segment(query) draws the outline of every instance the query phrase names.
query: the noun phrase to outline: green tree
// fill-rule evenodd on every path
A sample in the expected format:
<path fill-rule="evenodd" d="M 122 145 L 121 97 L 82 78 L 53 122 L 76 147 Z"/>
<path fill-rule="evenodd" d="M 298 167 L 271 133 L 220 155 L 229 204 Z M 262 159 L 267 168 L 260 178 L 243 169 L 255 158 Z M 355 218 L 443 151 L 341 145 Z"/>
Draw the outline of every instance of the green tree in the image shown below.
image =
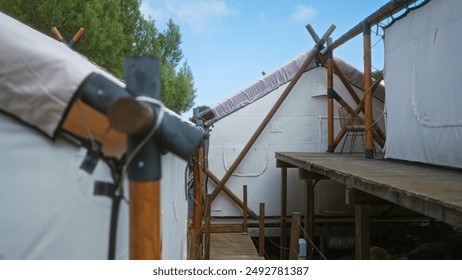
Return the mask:
<path fill-rule="evenodd" d="M 46 34 L 51 35 L 50 28 L 56 26 L 68 41 L 80 27 L 84 27 L 87 31 L 84 36 L 74 48 L 81 53 L 119 78 L 123 78 L 124 72 L 124 57 L 138 55 L 154 55 L 160 59 L 161 67 L 162 99 L 167 107 L 178 113 L 186 112 L 192 107 L 195 96 L 195 91 L 192 73 L 186 61 L 179 65 L 183 59 L 183 54 L 181 48 L 181 35 L 179 27 L 170 19 L 164 32 L 159 32 L 155 25 L 155 20 L 151 18 L 144 18 L 139 9 L 142 0 L 83 0 L 79 1 L 71 0 L 0 0 L 0 11 L 1 11 Z"/>

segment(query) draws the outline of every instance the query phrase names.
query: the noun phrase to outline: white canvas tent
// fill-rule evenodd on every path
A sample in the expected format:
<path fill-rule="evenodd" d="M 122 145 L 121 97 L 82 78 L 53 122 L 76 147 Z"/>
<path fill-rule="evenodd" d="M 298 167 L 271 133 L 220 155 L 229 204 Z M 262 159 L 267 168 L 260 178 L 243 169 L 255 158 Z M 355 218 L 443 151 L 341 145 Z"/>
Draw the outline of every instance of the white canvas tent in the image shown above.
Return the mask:
<path fill-rule="evenodd" d="M 82 82 L 91 72 L 101 73 L 123 87 L 122 83 L 63 44 L 28 27 L 0 12 L 0 36 L 0 119 L 0 172 L 2 179 L 0 186 L 0 259 L 106 259 L 108 254 L 109 224 L 111 213 L 111 198 L 94 195 L 96 181 L 113 182 L 109 165 L 100 157 L 93 172 L 86 172 L 80 167 L 88 151 L 86 145 L 79 145 L 80 141 L 73 142 L 62 136 L 62 131 L 70 132 L 84 141 L 101 141 L 104 156 L 120 156 L 125 150 L 125 136 L 109 128 L 107 118 L 78 100 L 74 95 Z M 184 174 L 187 162 L 171 154 L 167 154 L 162 157 L 161 203 L 162 217 L 162 259 L 185 259 L 186 255 L 187 200 L 184 189 Z M 118 219 L 117 238 L 115 257 L 119 259 L 129 258 L 128 208 L 126 201 L 122 201 Z"/>
<path fill-rule="evenodd" d="M 458 43 L 462 37 L 462 2 L 455 0 L 434 0 L 417 9 L 412 10 L 404 16 L 385 29 L 385 79 L 387 87 L 387 128 L 386 157 L 453 167 L 462 168 L 462 111 L 460 107 L 462 103 L 462 80 L 459 76 L 462 59 Z"/>
<path fill-rule="evenodd" d="M 266 203 L 265 212 L 267 216 L 280 216 L 280 171 L 276 167 L 275 152 L 282 151 L 325 152 L 327 148 L 327 69 L 319 62 L 313 62 L 304 73 L 270 122 L 232 176 L 226 184 L 235 194 L 242 198 L 242 185 L 248 185 L 249 207 L 256 212 L 261 201 Z M 219 179 L 224 175 L 278 98 L 285 89 L 308 55 L 306 51 L 272 72 L 263 76 L 253 84 L 220 103 L 211 107 L 207 124 L 211 126 L 208 159 L 208 167 Z M 304 187 L 296 171 L 289 169 L 289 177 L 288 211 L 302 211 L 304 207 Z M 211 210 L 213 216 L 242 216 L 242 210 L 233 203 L 225 194 L 221 193 L 213 202 Z M 334 57 L 335 62 L 361 99 L 362 95 L 363 77 L 362 73 L 338 57 Z M 352 108 L 356 107 L 353 99 L 338 77 L 334 74 L 334 89 Z M 334 214 L 343 213 L 347 211 L 343 202 L 333 207 L 324 205 L 319 192 L 316 210 Z M 384 90 L 378 87 L 374 116 L 383 128 L 382 114 Z M 321 192 L 340 189 L 340 197 L 344 187 L 332 181 L 324 180 L 318 183 L 323 187 L 317 188 Z M 363 152 L 363 139 L 357 139 L 354 152 Z M 208 192 L 214 191 L 215 186 L 209 179 Z M 335 103 L 334 115 L 338 115 L 339 104 Z M 335 125 L 337 132 L 341 129 L 337 118 Z M 336 151 L 340 150 L 341 142 Z"/>

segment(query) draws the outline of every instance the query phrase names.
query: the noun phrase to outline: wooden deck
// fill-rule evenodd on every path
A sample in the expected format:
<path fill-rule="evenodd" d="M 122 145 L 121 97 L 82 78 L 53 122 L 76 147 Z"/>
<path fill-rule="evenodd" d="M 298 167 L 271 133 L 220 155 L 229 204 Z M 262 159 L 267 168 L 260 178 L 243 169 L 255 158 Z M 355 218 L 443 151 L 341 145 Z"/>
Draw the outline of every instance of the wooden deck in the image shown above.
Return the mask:
<path fill-rule="evenodd" d="M 264 260 L 264 258 L 259 256 L 257 250 L 248 234 L 238 233 L 233 232 L 231 233 L 211 233 L 210 252 L 210 259 L 214 260 Z"/>
<path fill-rule="evenodd" d="M 351 193 L 353 204 L 355 208 L 355 235 L 356 259 L 369 259 L 370 225 L 370 206 L 376 204 L 396 204 L 456 227 L 462 228 L 462 172 L 419 164 L 406 162 L 380 159 L 365 159 L 363 155 L 350 156 L 327 153 L 280 153 L 276 153 L 277 167 L 281 168 L 281 239 L 281 243 L 285 248 L 285 223 L 287 199 L 286 195 L 288 186 L 287 181 L 287 168 L 299 168 L 301 176 L 306 180 L 306 192 L 307 202 L 305 214 L 305 231 L 309 239 L 313 238 L 314 226 L 314 190 L 317 180 L 324 179 L 330 179 L 348 185 L 347 194 Z M 307 256 L 311 256 L 313 249 L 307 246 Z M 281 249 L 281 260 L 287 256 Z"/>
<path fill-rule="evenodd" d="M 462 172 L 424 165 L 381 159 L 364 159 L 364 155 L 352 156 L 324 153 L 276 153 L 277 160 L 289 165 L 300 168 L 345 184 L 372 195 L 435 219 L 457 227 L 462 227 Z"/>

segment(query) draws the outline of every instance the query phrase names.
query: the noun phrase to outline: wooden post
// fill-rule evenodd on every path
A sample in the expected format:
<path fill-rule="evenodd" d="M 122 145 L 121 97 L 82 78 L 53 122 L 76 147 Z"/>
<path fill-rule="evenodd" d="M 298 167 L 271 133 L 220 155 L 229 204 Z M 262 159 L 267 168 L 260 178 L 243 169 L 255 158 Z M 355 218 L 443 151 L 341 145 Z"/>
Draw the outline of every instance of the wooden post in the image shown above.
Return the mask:
<path fill-rule="evenodd" d="M 203 210 L 202 203 L 203 205 L 202 192 L 202 171 L 203 153 L 203 149 L 202 144 L 196 151 L 194 158 L 193 165 L 193 175 L 194 179 L 193 184 L 193 225 L 194 229 L 193 236 L 193 247 L 191 251 L 192 253 L 191 259 L 198 260 L 201 256 L 201 249 L 202 239 L 203 231 L 202 233 Z"/>
<path fill-rule="evenodd" d="M 305 180 L 306 190 L 306 205 L 305 222 L 304 229 L 307 236 L 305 239 L 306 241 L 306 258 L 312 257 L 313 250 L 312 246 L 314 229 L 314 189 L 316 181 L 312 180 Z"/>
<path fill-rule="evenodd" d="M 355 205 L 355 216 L 356 222 L 355 229 L 356 233 L 355 242 L 356 250 L 355 248 L 356 255 L 356 259 L 361 260 L 368 260 L 370 257 L 370 253 L 369 249 L 370 245 L 369 243 L 370 241 L 369 236 L 370 232 L 369 225 L 369 217 L 370 207 L 367 205 Z"/>
<path fill-rule="evenodd" d="M 371 57 L 371 26 L 368 22 L 364 22 L 363 38 L 364 52 L 364 73 L 365 109 L 365 135 L 366 133 L 365 158 L 368 159 L 374 159 L 373 148 L 373 121 L 373 114 L 372 93 L 371 89 L 372 81 L 371 72 L 372 74 Z"/>
<path fill-rule="evenodd" d="M 259 255 L 260 257 L 264 257 L 265 251 L 265 204 L 260 202 L 259 207 L 259 250 Z"/>
<path fill-rule="evenodd" d="M 299 244 L 300 228 L 300 213 L 298 212 L 293 212 L 292 217 L 291 231 L 290 246 L 289 260 L 298 260 L 298 248 Z"/>
<path fill-rule="evenodd" d="M 248 223 L 247 218 L 248 220 L 248 214 L 246 210 L 247 208 L 247 185 L 243 185 L 243 200 L 244 204 L 243 213 L 243 232 L 246 233 L 247 233 L 248 229 Z"/>
<path fill-rule="evenodd" d="M 333 153 L 335 149 L 334 140 L 334 100 L 333 77 L 333 61 L 332 52 L 330 51 L 327 55 L 327 89 L 328 99 L 327 105 L 328 127 L 328 147 L 327 152 Z M 331 39 L 329 38 L 328 44 L 331 43 Z"/>
<path fill-rule="evenodd" d="M 206 199 L 205 222 L 205 248 L 204 259 L 206 260 L 210 260 L 210 252 L 211 232 L 211 205 L 212 201 L 211 196 L 210 194 L 207 194 Z"/>
<path fill-rule="evenodd" d="M 283 260 L 287 259 L 287 239 L 286 235 L 287 231 L 287 168 L 282 166 L 281 171 L 281 222 L 280 245 L 280 259 Z"/>
<path fill-rule="evenodd" d="M 160 220 L 160 184 L 159 180 L 145 181 L 130 181 L 130 258 L 136 260 L 144 259 L 159 260 L 161 257 Z"/>

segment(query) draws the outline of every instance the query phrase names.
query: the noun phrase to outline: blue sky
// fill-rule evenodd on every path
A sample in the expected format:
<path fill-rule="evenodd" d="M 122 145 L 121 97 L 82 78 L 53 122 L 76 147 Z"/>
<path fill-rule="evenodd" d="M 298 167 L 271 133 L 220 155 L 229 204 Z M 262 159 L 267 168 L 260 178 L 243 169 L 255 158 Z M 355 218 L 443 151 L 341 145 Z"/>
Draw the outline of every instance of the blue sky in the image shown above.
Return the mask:
<path fill-rule="evenodd" d="M 331 24 L 336 25 L 336 29 L 332 35 L 333 41 L 390 0 L 307 0 L 303 1 L 291 0 L 143 0 L 141 9 L 142 13 L 155 19 L 157 28 L 163 30 L 170 17 L 179 26 L 182 36 L 182 48 L 184 56 L 192 70 L 197 95 L 195 105 L 212 105 L 231 95 L 252 83 L 261 76 L 262 71 L 269 72 L 303 52 L 313 47 L 314 42 L 304 26 L 310 23 L 321 37 Z M 334 53 L 361 70 L 363 66 L 362 37 L 361 35 L 336 49 Z M 383 40 L 379 37 L 373 36 L 373 67 L 383 69 Z M 183 116 L 191 116 L 192 112 L 187 112 Z M 384 34 L 379 28 L 379 33 Z M 374 27 L 373 32 L 378 30 Z"/>

